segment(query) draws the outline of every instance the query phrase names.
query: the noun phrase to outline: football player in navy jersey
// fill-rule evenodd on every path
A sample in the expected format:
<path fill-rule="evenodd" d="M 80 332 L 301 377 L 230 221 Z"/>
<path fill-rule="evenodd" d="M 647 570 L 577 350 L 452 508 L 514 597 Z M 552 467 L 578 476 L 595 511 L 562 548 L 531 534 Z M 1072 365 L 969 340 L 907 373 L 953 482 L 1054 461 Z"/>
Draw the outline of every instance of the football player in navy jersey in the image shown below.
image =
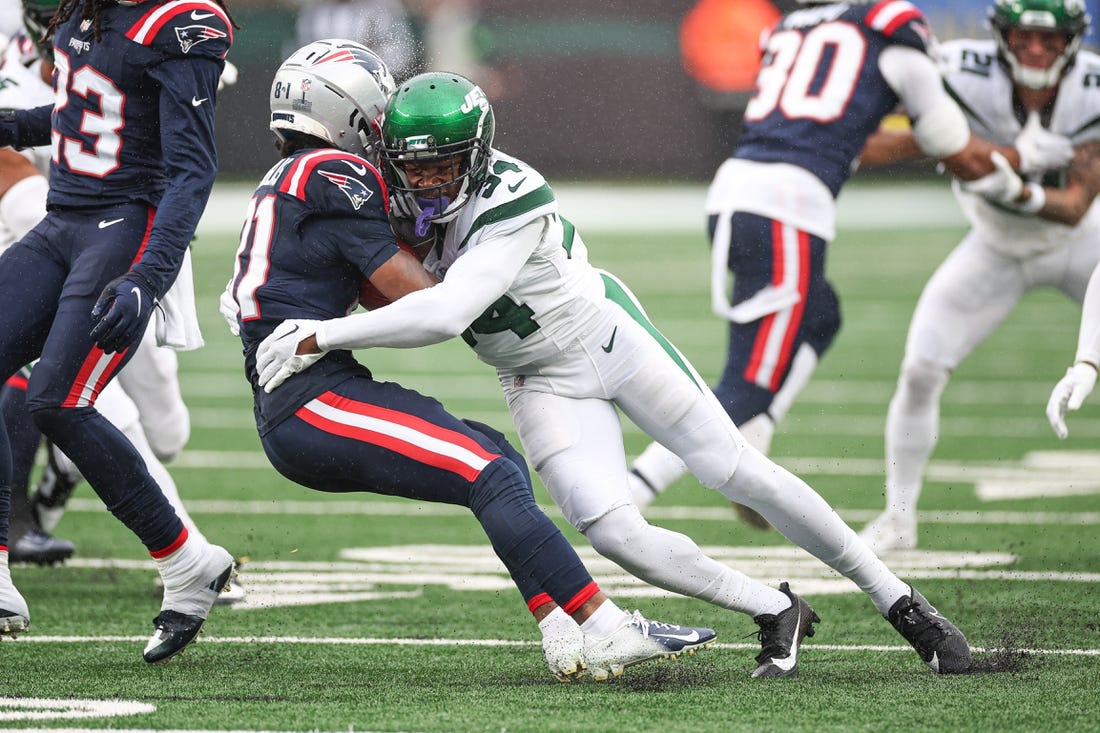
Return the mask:
<path fill-rule="evenodd" d="M 271 124 L 282 159 L 265 175 L 249 204 L 233 275 L 221 304 L 244 345 L 245 373 L 253 389 L 257 426 L 265 452 L 279 473 L 306 487 L 325 492 L 370 492 L 470 507 L 544 632 L 544 655 L 552 673 L 562 682 L 581 675 L 587 666 L 596 680 L 616 676 L 629 664 L 670 657 L 712 644 L 715 631 L 649 621 L 637 612 L 629 616 L 602 593 L 558 528 L 535 504 L 525 461 L 493 428 L 451 416 L 438 401 L 392 382 L 380 381 L 346 349 L 299 357 L 309 368 L 269 395 L 259 384 L 258 345 L 285 319 L 327 319 L 345 315 L 370 294 L 383 303 L 437 282 L 414 255 L 397 245 L 388 216 L 388 193 L 379 172 L 367 158 L 374 157 L 378 120 L 395 85 L 385 64 L 368 49 L 351 41 L 335 39 L 311 43 L 291 55 L 277 71 L 270 92 Z"/>
<path fill-rule="evenodd" d="M 802 0 L 804 6 L 784 16 L 762 40 L 763 57 L 754 95 L 744 113 L 745 129 L 732 156 L 720 166 L 708 190 L 705 207 L 712 246 L 711 302 L 716 314 L 729 321 L 728 360 L 714 392 L 749 442 L 767 453 L 774 431 L 834 340 L 841 323 L 838 297 L 825 275 L 826 246 L 835 235 L 835 199 L 856 166 L 866 138 L 876 131 L 882 118 L 902 105 L 910 118 L 918 147 L 962 180 L 975 180 L 995 170 L 989 155 L 998 149 L 1015 168 L 1030 171 L 1062 166 L 1073 156 L 1069 141 L 1036 128 L 1015 146 L 996 147 L 970 134 L 964 114 L 944 90 L 936 64 L 928 53 L 934 37 L 920 9 L 905 0 L 830 3 Z M 635 501 L 643 508 L 686 471 L 683 462 L 663 446 L 653 442 L 633 464 L 631 482 Z M 768 523 L 750 508 L 735 505 L 747 523 L 766 530 Z M 730 300 L 728 279 L 731 272 L 734 280 Z"/>
<path fill-rule="evenodd" d="M 0 315 L 0 379 L 41 357 L 27 383 L 27 404 L 43 434 L 71 458 L 113 514 L 137 535 L 155 560 L 164 584 L 163 601 L 143 657 L 149 663 L 168 660 L 194 639 L 235 566 L 229 551 L 190 535 L 130 442 L 94 406 L 100 391 L 129 360 L 155 306 L 175 280 L 218 170 L 213 131 L 216 90 L 235 25 L 221 0 L 61 0 L 49 27 L 54 49 L 54 104 L 0 115 L 0 144 L 21 147 L 53 144 L 46 217 L 0 258 L 0 289 L 6 300 Z M 8 509 L 12 468 L 6 431 L 0 429 L 0 630 L 23 630 L 30 622 L 26 603 L 12 585 L 7 567 Z"/>

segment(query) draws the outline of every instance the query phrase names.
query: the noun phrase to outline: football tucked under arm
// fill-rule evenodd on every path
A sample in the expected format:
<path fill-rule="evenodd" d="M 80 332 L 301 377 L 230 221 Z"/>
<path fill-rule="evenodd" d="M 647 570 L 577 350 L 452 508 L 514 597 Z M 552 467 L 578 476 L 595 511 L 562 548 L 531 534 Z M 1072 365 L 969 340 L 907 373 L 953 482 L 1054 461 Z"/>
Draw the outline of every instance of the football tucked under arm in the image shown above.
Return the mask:
<path fill-rule="evenodd" d="M 422 255 L 415 249 L 398 238 L 397 243 L 400 249 L 415 258 L 415 262 L 400 254 L 392 258 L 376 270 L 370 278 L 364 277 L 360 279 L 359 294 L 359 304 L 368 311 L 387 305 L 404 294 L 436 284 L 439 279 L 421 268 Z"/>

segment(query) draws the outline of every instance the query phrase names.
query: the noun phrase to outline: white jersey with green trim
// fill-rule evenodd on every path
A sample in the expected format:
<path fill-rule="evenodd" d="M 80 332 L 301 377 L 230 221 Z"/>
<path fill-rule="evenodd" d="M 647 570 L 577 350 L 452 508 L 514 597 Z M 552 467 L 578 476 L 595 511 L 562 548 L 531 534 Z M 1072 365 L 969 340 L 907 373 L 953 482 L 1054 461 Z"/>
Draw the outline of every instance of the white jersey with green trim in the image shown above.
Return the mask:
<path fill-rule="evenodd" d="M 1012 145 L 1026 120 L 1021 109 L 1014 102 L 1013 83 L 1004 66 L 998 61 L 996 43 L 991 40 L 962 39 L 945 42 L 939 48 L 946 87 L 966 114 L 972 133 L 997 144 Z M 1026 257 L 1052 250 L 1080 237 L 1096 237 L 1100 226 L 1100 210 L 1095 203 L 1079 224 L 1072 227 L 1002 208 L 977 195 L 962 191 L 956 180 L 954 187 L 956 198 L 975 231 L 996 250 L 1010 257 Z M 1062 80 L 1047 126 L 1052 131 L 1069 137 L 1075 146 L 1100 138 L 1100 55 L 1080 50 L 1074 63 Z M 1050 171 L 1033 179 L 1053 188 L 1064 185 L 1065 171 Z"/>
<path fill-rule="evenodd" d="M 452 221 L 445 225 L 443 242 L 424 259 L 425 268 L 442 278 L 458 257 L 476 248 L 515 234 L 518 230 L 541 219 L 544 224 L 541 239 L 505 293 L 463 333 L 463 337 L 481 360 L 498 367 L 516 367 L 551 360 L 566 347 L 607 320 L 604 285 L 596 269 L 589 264 L 586 247 L 573 226 L 559 215 L 554 193 L 541 174 L 522 161 L 492 149 L 486 180 Z"/>

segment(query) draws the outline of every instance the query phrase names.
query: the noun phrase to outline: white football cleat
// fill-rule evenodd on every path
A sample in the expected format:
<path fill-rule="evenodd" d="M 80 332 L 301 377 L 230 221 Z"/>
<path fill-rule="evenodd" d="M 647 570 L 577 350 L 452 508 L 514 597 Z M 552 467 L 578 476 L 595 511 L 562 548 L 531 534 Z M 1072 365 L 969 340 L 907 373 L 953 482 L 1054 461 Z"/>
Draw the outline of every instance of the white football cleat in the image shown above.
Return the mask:
<path fill-rule="evenodd" d="M 584 659 L 588 674 L 598 681 L 620 676 L 626 667 L 642 662 L 655 659 L 675 660 L 682 653 L 693 654 L 698 649 L 710 647 L 716 640 L 716 632 L 710 628 L 682 626 L 647 620 L 638 610 L 631 615 L 625 615 L 621 624 L 611 635 L 601 639 L 595 639 L 586 635 Z"/>
<path fill-rule="evenodd" d="M 26 601 L 12 583 L 5 567 L 4 572 L 0 574 L 0 636 L 10 635 L 14 638 L 16 634 L 26 631 L 29 626 L 29 610 Z"/>
<path fill-rule="evenodd" d="M 583 676 L 586 666 L 584 661 L 585 637 L 578 625 L 564 633 L 543 636 L 542 645 L 544 657 L 551 672 L 559 682 L 568 683 Z"/>

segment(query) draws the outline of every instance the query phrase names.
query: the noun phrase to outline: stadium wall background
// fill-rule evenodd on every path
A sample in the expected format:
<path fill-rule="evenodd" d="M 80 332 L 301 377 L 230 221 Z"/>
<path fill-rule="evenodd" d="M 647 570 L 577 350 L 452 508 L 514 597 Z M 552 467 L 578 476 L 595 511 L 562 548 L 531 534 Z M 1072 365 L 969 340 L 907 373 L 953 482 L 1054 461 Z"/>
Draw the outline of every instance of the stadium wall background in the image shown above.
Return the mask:
<path fill-rule="evenodd" d="M 706 181 L 734 145 L 748 91 L 713 91 L 693 81 L 681 64 L 679 33 L 684 16 L 696 5 L 696 0 L 606 0 L 596 11 L 588 0 L 562 0 L 554 4 L 529 0 L 482 0 L 482 37 L 488 39 L 486 60 L 501 83 L 491 97 L 497 117 L 499 146 L 536 166 L 552 180 L 651 180 Z M 241 69 L 238 85 L 219 96 L 218 137 L 222 178 L 251 181 L 261 176 L 277 157 L 266 130 L 268 85 L 280 61 L 294 46 L 295 6 L 274 4 L 269 0 L 235 0 L 231 5 L 242 27 L 229 57 Z M 915 0 L 931 20 L 939 38 L 988 35 L 984 17 L 991 0 Z M 930 171 L 926 165 L 882 171 L 879 175 L 917 175 Z M 1098 0 L 1088 1 L 1095 22 L 1088 46 L 1097 48 Z M 780 11 L 795 8 L 795 0 L 772 0 Z"/>

